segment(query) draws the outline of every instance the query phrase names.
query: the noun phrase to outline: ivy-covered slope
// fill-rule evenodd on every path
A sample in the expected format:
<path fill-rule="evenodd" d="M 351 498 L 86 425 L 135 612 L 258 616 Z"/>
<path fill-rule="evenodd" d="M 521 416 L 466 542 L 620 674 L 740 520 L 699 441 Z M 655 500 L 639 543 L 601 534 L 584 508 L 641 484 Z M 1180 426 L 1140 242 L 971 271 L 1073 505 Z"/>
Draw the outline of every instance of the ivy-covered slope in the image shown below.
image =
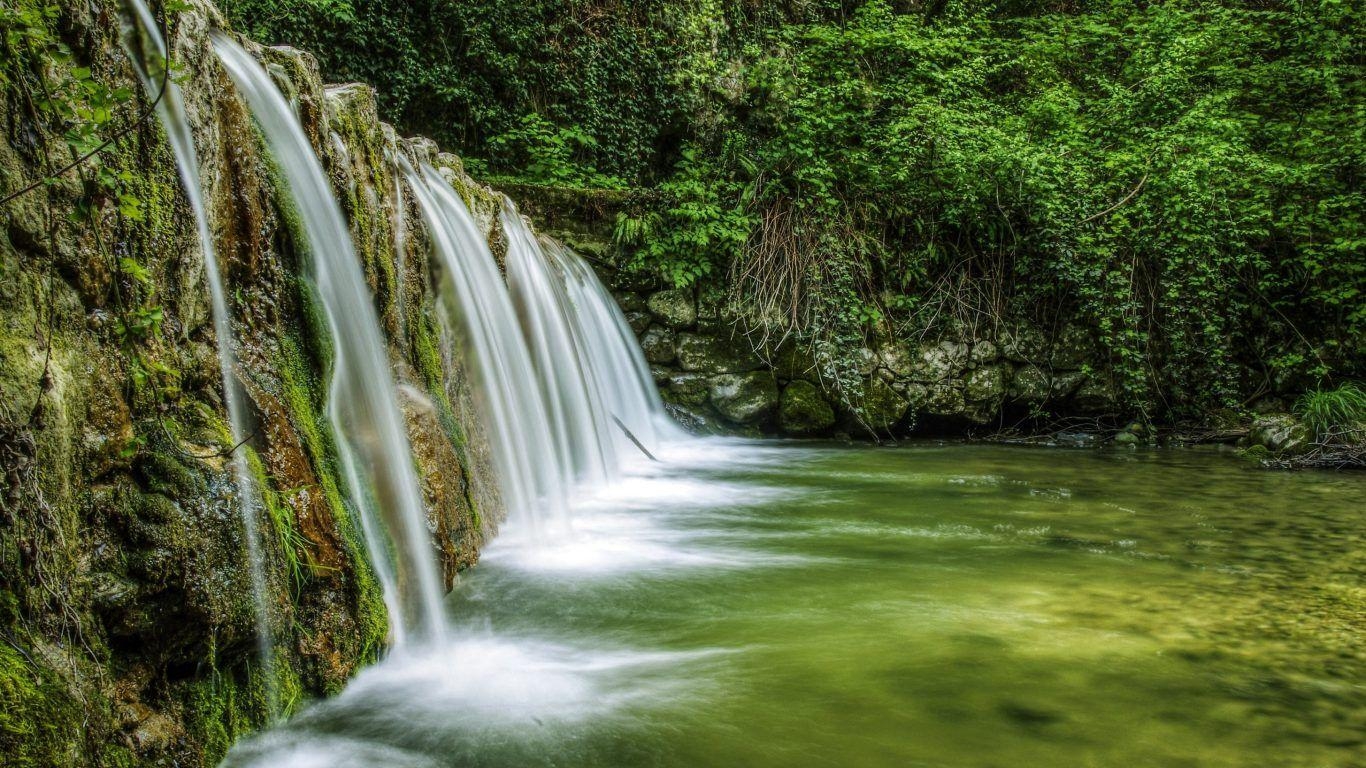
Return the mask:
<path fill-rule="evenodd" d="M 752 1 L 478 0 L 456 3 L 367 0 L 231 0 L 228 11 L 264 39 L 307 42 L 323 52 L 325 72 L 370 78 L 391 95 L 381 107 L 404 125 L 441 132 L 487 172 L 565 188 L 645 187 L 617 222 L 618 258 L 679 286 L 721 286 L 759 338 L 798 337 L 818 351 L 861 348 L 868 337 L 915 339 L 969 334 L 997 341 L 1023 323 L 1053 332 L 1076 322 L 1089 329 L 1102 352 L 1091 362 L 1132 416 L 1208 421 L 1217 413 L 1366 375 L 1366 58 L 1366 13 L 1359 4 L 1292 0 L 1138 3 L 1098 0 Z M 830 359 L 832 378 L 851 362 Z"/>
<path fill-rule="evenodd" d="M 0 765 L 21 767 L 214 764 L 238 735 L 265 722 L 267 684 L 258 659 L 251 579 L 227 454 L 231 450 L 205 279 L 205 265 L 169 147 L 155 118 L 140 120 L 148 105 L 118 44 L 119 4 L 20 1 L 0 6 L 0 196 L 8 196 L 113 138 L 88 161 L 0 207 L 0 613 Z M 211 5 L 168 3 L 174 73 L 184 92 L 235 320 L 240 369 L 256 428 L 243 446 L 260 483 L 269 611 L 278 662 L 273 682 L 285 712 L 333 691 L 383 650 L 389 635 L 385 610 L 326 426 L 325 398 L 331 342 L 301 264 L 308 256 L 249 114 L 211 52 L 207 31 L 223 21 Z M 314 58 L 295 49 L 256 49 L 295 102 L 347 215 L 384 326 L 427 503 L 428 521 L 448 582 L 471 562 L 501 513 L 460 366 L 435 312 L 426 238 L 411 200 L 397 195 L 394 154 L 444 167 L 490 232 L 500 200 L 462 175 L 460 161 L 424 140 L 405 140 L 379 121 L 372 89 L 358 85 L 325 89 Z"/>

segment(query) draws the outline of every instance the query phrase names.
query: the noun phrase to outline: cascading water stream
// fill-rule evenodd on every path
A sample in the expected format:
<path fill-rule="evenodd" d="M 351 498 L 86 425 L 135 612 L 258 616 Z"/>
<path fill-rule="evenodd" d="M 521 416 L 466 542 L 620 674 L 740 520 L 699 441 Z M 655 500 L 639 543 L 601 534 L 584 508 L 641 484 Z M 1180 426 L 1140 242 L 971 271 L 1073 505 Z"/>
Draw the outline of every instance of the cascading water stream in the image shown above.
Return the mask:
<path fill-rule="evenodd" d="M 296 118 L 267 72 L 252 56 L 221 32 L 211 36 L 219 57 L 257 119 L 294 200 L 311 254 L 310 273 L 325 312 L 336 350 L 327 409 L 350 494 L 361 515 L 362 527 L 374 567 L 382 581 L 396 646 L 404 643 L 409 632 L 430 640 L 444 633 L 441 590 L 418 482 L 378 319 L 350 234 L 321 167 Z M 400 551 L 391 558 L 389 543 Z"/>
<path fill-rule="evenodd" d="M 610 414 L 606 412 L 591 380 L 594 372 L 584 365 L 584 355 L 572 330 L 570 300 L 563 280 L 551 270 L 534 235 L 509 200 L 505 199 L 501 220 L 508 247 L 506 260 L 507 280 L 536 369 L 538 382 L 549 409 L 553 438 L 568 460 L 576 481 L 590 487 L 599 486 L 617 475 L 619 459 L 612 436 Z"/>
<path fill-rule="evenodd" d="M 546 439 L 552 432 L 531 356 L 521 333 L 510 297 L 488 245 L 463 201 L 437 170 L 426 165 L 419 171 L 400 161 L 432 238 L 434 252 L 444 269 L 443 282 L 438 292 L 447 316 L 462 335 L 475 386 L 475 396 L 491 442 L 499 481 L 511 523 L 540 538 L 549 526 L 564 528 L 566 501 L 570 494 L 569 467 L 559 443 Z"/>
<path fill-rule="evenodd" d="M 636 439 L 647 452 L 658 448 L 661 440 L 681 434 L 666 415 L 643 354 L 627 322 L 604 286 L 580 257 L 548 238 L 538 239 L 510 202 L 505 202 L 501 223 L 509 243 L 508 280 L 552 410 L 552 425 L 566 433 L 558 441 L 572 452 L 581 482 L 617 478 L 628 459 L 640 455 L 633 443 Z"/>
<path fill-rule="evenodd" d="M 169 51 L 149 8 L 142 0 L 129 0 L 123 26 L 123 45 L 148 95 L 157 101 L 156 109 L 174 155 L 181 180 L 194 217 L 198 237 L 204 257 L 226 409 L 234 450 L 231 462 L 244 528 L 257 624 L 258 650 L 264 670 L 270 716 L 279 715 L 279 697 L 274 673 L 273 644 L 265 582 L 265 569 L 258 536 L 259 492 L 242 444 L 251 435 L 251 421 L 241 383 L 236 377 L 237 365 L 231 311 L 203 197 L 197 154 L 178 83 L 168 75 Z"/>
<path fill-rule="evenodd" d="M 581 365 L 591 373 L 602 405 L 651 451 L 657 450 L 663 442 L 680 439 L 684 434 L 666 412 L 643 352 L 625 316 L 607 289 L 584 259 L 554 240 L 541 236 L 540 245 L 547 264 L 552 266 L 564 282 L 569 301 L 567 310 L 582 358 Z M 618 448 L 629 456 L 631 449 Z"/>

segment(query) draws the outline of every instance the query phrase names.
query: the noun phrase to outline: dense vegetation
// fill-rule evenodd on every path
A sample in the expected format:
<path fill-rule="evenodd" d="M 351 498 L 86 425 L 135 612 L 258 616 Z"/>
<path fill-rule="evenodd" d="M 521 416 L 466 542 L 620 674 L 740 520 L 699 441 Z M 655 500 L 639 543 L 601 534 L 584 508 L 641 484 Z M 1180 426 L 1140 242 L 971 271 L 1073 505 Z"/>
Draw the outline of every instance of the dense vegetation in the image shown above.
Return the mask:
<path fill-rule="evenodd" d="M 1150 415 L 1188 416 L 1362 376 L 1366 354 L 1366 11 L 1359 4 L 1322 0 L 1107 2 L 1099 0 L 940 0 L 933 2 L 498 0 L 399 3 L 382 0 L 226 0 L 225 7 L 244 30 L 266 41 L 286 41 L 321 52 L 328 75 L 375 82 L 391 118 L 464 151 L 480 173 L 560 186 L 653 188 L 616 228 L 624 259 L 681 285 L 718 282 L 743 302 L 755 322 L 838 350 L 878 327 L 911 334 L 955 324 L 984 332 L 1028 317 L 1047 326 L 1074 315 L 1098 332 L 1116 385 L 1129 405 Z"/>

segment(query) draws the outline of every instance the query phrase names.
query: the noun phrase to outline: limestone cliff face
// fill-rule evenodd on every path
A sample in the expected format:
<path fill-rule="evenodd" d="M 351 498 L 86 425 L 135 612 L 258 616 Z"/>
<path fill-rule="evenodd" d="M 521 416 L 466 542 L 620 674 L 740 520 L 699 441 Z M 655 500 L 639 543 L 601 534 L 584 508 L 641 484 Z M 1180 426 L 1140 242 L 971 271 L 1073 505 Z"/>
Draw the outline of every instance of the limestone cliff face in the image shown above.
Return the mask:
<path fill-rule="evenodd" d="M 266 681 L 255 657 L 255 616 L 240 516 L 227 459 L 230 450 L 204 270 L 191 216 L 162 129 L 150 118 L 80 167 L 0 208 L 0 455 L 5 477 L 0 511 L 0 762 L 7 766 L 212 764 L 238 735 L 264 721 Z M 332 692 L 385 648 L 388 618 L 338 470 L 324 415 L 331 344 L 303 268 L 309 256 L 248 112 L 212 53 L 207 32 L 222 21 L 215 8 L 199 4 L 171 16 L 172 53 L 196 139 L 213 227 L 235 316 L 242 380 L 256 426 L 245 446 L 261 487 L 272 631 L 282 663 L 275 682 L 287 707 Z M 436 165 L 454 182 L 492 238 L 500 197 L 466 178 L 459 160 L 421 139 L 404 139 L 377 118 L 373 91 L 364 85 L 323 86 L 313 57 L 301 51 L 253 47 L 295 105 L 348 218 L 382 320 L 427 504 L 429 526 L 448 583 L 469 564 L 502 515 L 459 356 L 436 310 L 429 245 L 413 202 L 397 185 L 396 156 Z M 0 80 L 0 196 L 43 177 L 79 152 L 63 135 L 106 117 L 84 108 L 109 97 L 111 115 L 92 132 L 101 140 L 133 121 L 146 106 L 118 44 L 119 7 L 113 0 L 55 5 L 23 0 L 0 16 L 6 48 Z"/>

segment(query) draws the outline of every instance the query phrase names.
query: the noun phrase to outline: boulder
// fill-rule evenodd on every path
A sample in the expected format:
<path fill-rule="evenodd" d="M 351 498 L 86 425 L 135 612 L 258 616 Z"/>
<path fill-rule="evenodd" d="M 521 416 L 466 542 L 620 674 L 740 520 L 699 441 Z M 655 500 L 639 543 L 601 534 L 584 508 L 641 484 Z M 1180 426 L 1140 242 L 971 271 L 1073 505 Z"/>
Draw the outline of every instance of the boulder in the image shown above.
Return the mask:
<path fill-rule="evenodd" d="M 967 401 L 977 403 L 994 403 L 998 405 L 1003 401 L 1007 393 L 1007 382 L 1009 378 L 1009 366 L 998 364 L 980 367 L 972 371 L 967 377 L 964 390 L 964 396 Z"/>
<path fill-rule="evenodd" d="M 764 367 L 764 363 L 755 353 L 743 336 L 716 336 L 681 333 L 679 337 L 677 347 L 679 365 L 685 371 L 715 373 L 741 373 L 757 370 Z"/>
<path fill-rule="evenodd" d="M 958 377 L 966 368 L 969 358 L 969 348 L 966 344 L 950 341 L 944 341 L 936 345 L 922 348 L 919 359 L 914 362 L 910 374 L 912 380 L 928 383 L 943 383 Z"/>
<path fill-rule="evenodd" d="M 1088 379 L 1076 392 L 1073 398 L 1073 405 L 1080 413 L 1096 414 L 1113 412 L 1117 407 L 1117 398 L 1113 388 L 1108 382 L 1093 376 Z"/>
<path fill-rule="evenodd" d="M 647 304 L 650 313 L 661 323 L 669 328 L 678 329 L 691 327 L 697 322 L 697 306 L 690 292 L 675 289 L 656 292 L 648 297 Z"/>
<path fill-rule="evenodd" d="M 892 380 L 900 380 L 909 379 L 912 372 L 914 360 L 911 350 L 908 345 L 895 341 L 883 345 L 877 352 L 879 368 Z"/>
<path fill-rule="evenodd" d="M 890 387 L 886 382 L 875 378 L 868 382 L 863 397 L 856 410 L 863 424 L 876 433 L 888 433 L 905 417 L 909 404 L 906 398 Z"/>
<path fill-rule="evenodd" d="M 972 371 L 968 377 L 964 387 L 965 414 L 971 421 L 984 424 L 996 418 L 1006 397 L 1009 366 L 1005 364 L 993 364 L 980 367 Z"/>
<path fill-rule="evenodd" d="M 776 376 L 784 380 L 804 379 L 812 382 L 818 379 L 816 360 L 809 344 L 800 343 L 789 337 L 782 342 L 773 353 L 769 362 Z"/>
<path fill-rule="evenodd" d="M 835 425 L 836 418 L 833 408 L 815 385 L 803 380 L 796 380 L 787 385 L 782 392 L 778 412 L 779 424 L 784 433 L 797 436 L 809 436 L 824 433 Z"/>
<path fill-rule="evenodd" d="M 633 332 L 638 336 L 646 332 L 648 328 L 652 325 L 652 317 L 648 312 L 640 311 L 628 311 L 624 311 L 624 315 Z"/>
<path fill-rule="evenodd" d="M 964 413 L 966 404 L 963 391 L 961 387 L 951 383 L 928 385 L 925 389 L 925 395 L 922 407 L 923 412 L 929 415 L 937 417 L 961 417 Z"/>
<path fill-rule="evenodd" d="M 641 336 L 641 347 L 647 361 L 651 363 L 666 365 L 673 362 L 677 358 L 675 347 L 675 334 L 667 328 L 653 327 Z"/>
<path fill-rule="evenodd" d="M 970 353 L 970 364 L 981 365 L 993 362 L 1000 358 L 1000 352 L 997 346 L 994 342 L 987 340 L 979 340 L 972 345 Z"/>
<path fill-rule="evenodd" d="M 669 375 L 663 385 L 662 397 L 671 402 L 696 406 L 704 405 L 708 401 L 711 385 L 709 378 L 705 374 L 689 373 Z"/>
<path fill-rule="evenodd" d="M 1042 403 L 1048 400 L 1050 395 L 1050 378 L 1047 372 L 1033 364 L 1026 364 L 1016 370 L 1008 388 L 1008 397 L 1013 401 L 1025 403 Z"/>
<path fill-rule="evenodd" d="M 1081 371 L 1069 371 L 1067 372 L 1055 372 L 1051 378 L 1049 387 L 1051 398 L 1057 400 L 1066 399 L 1076 392 L 1088 378 L 1088 374 Z"/>
<path fill-rule="evenodd" d="M 1258 417 L 1253 423 L 1248 436 L 1249 445 L 1262 446 L 1274 454 L 1298 453 L 1309 445 L 1310 437 L 1307 428 L 1294 416 L 1287 414 L 1273 414 Z"/>
<path fill-rule="evenodd" d="M 742 425 L 757 424 L 767 419 L 777 406 L 779 394 L 774 377 L 767 371 L 741 374 L 726 374 L 715 377 L 711 383 L 710 402 L 723 417 L 734 423 Z"/>

